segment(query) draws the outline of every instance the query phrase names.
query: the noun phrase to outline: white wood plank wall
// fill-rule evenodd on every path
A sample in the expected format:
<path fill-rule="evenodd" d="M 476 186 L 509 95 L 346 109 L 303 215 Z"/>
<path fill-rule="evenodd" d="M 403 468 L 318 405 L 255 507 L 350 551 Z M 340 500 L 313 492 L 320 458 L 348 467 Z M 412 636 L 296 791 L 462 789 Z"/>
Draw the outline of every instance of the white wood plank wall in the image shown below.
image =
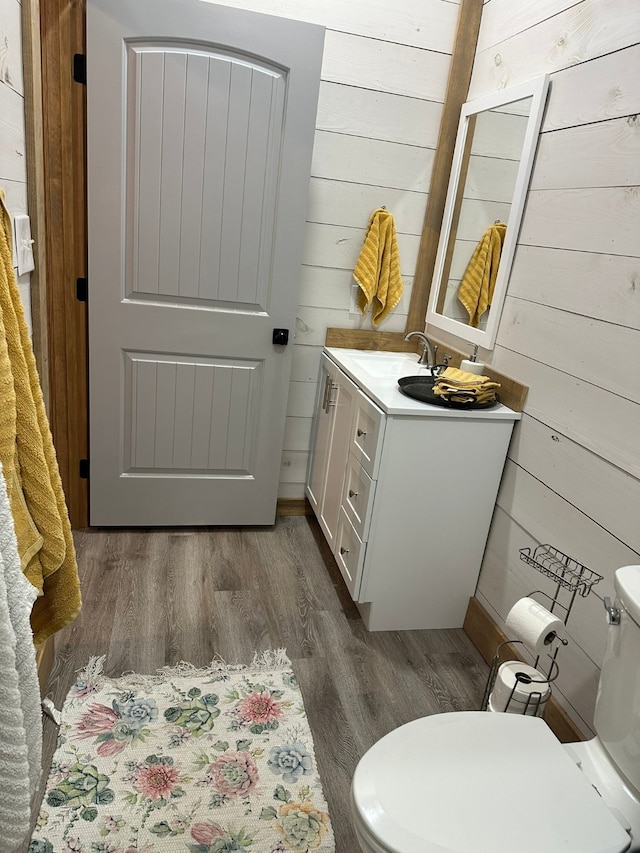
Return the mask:
<path fill-rule="evenodd" d="M 0 0 L 0 187 L 5 191 L 8 209 L 11 215 L 27 213 L 26 152 L 24 126 L 24 98 L 21 32 L 21 4 L 16 0 Z M 28 324 L 31 329 L 30 290 L 30 273 L 19 278 L 18 282 Z"/>
<path fill-rule="evenodd" d="M 478 597 L 500 624 L 517 598 L 537 588 L 551 591 L 544 578 L 520 560 L 519 549 L 550 543 L 605 577 L 586 600 L 578 597 L 569 624 L 570 645 L 559 654 L 560 674 L 555 691 L 577 724 L 589 735 L 606 635 L 602 596 L 613 594 L 613 572 L 620 566 L 640 563 L 640 456 L 637 449 L 640 432 L 640 69 L 640 5 L 634 0 L 490 0 L 485 5 L 471 87 L 472 98 L 543 73 L 551 73 L 551 88 L 506 301 L 494 353 L 482 353 L 485 362 L 531 386 L 523 419 L 515 430 L 478 586 Z"/>
<path fill-rule="evenodd" d="M 352 271 L 362 245 L 371 211 L 383 205 L 395 215 L 405 290 L 401 304 L 379 328 L 388 331 L 404 330 L 414 273 L 459 8 L 457 3 L 440 0 L 398 0 L 390 10 L 388 0 L 252 0 L 221 0 L 228 5 L 320 24 L 327 27 L 312 171 L 305 248 L 279 496 L 285 498 L 303 498 L 319 357 L 327 326 L 371 328 L 370 318 L 351 313 Z"/>

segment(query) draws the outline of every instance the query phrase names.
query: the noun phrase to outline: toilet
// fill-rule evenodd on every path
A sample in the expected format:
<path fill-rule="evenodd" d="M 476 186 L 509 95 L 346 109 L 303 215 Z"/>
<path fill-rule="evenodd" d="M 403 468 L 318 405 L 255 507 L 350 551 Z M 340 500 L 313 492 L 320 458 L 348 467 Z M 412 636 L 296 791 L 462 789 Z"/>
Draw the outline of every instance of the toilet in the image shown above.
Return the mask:
<path fill-rule="evenodd" d="M 561 745 L 541 717 L 471 711 L 437 714 L 410 722 L 387 734 L 362 757 L 355 771 L 351 792 L 352 820 L 363 853 L 620 853 L 640 850 L 640 566 L 627 566 L 614 573 L 616 599 L 611 624 L 599 683 L 594 722 L 596 736 L 591 741 Z"/>

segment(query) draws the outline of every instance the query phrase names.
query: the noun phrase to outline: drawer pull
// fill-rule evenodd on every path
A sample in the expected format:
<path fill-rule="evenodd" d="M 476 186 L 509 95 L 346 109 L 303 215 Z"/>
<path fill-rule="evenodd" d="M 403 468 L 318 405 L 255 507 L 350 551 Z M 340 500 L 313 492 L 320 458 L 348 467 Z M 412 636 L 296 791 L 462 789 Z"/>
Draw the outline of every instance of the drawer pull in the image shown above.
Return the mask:
<path fill-rule="evenodd" d="M 357 430 L 357 436 L 359 437 L 366 436 L 367 432 L 359 428 Z"/>
<path fill-rule="evenodd" d="M 345 548 L 341 546 L 340 549 L 340 553 L 341 555 L 345 555 L 349 553 L 349 549 L 345 549 Z"/>
<path fill-rule="evenodd" d="M 325 377 L 325 384 L 323 397 L 322 408 L 325 412 L 328 412 L 328 400 L 330 392 L 331 384 L 331 376 L 327 373 Z"/>
<path fill-rule="evenodd" d="M 351 498 L 357 497 L 358 496 L 358 492 L 350 489 L 348 493 L 348 496 Z"/>

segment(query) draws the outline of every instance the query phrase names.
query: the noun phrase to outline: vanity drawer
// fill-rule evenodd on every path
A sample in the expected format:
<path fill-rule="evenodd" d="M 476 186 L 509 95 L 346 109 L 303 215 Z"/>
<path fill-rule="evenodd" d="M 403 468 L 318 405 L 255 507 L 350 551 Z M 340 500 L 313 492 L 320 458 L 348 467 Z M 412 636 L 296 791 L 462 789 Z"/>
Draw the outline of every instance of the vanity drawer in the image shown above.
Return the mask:
<path fill-rule="evenodd" d="M 350 453 L 347 465 L 342 500 L 342 507 L 361 540 L 366 541 L 370 522 L 376 483 L 367 473 L 355 457 Z"/>
<path fill-rule="evenodd" d="M 379 452 L 384 435 L 385 417 L 383 412 L 367 397 L 359 391 L 355 404 L 352 431 L 351 451 L 367 473 L 374 479 L 377 475 L 380 456 Z"/>
<path fill-rule="evenodd" d="M 340 509 L 335 556 L 338 566 L 353 599 L 357 601 L 361 582 L 366 545 L 362 542 L 348 518 L 343 508 Z"/>

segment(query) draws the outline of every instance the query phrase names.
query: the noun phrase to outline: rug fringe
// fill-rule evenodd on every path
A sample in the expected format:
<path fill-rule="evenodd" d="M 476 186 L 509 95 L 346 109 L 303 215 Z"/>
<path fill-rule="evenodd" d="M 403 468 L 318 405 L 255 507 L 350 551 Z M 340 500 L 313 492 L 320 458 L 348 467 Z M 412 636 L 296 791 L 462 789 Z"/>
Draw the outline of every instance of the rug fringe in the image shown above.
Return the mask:
<path fill-rule="evenodd" d="M 77 673 L 77 681 L 82 681 L 86 683 L 92 683 L 102 678 L 103 676 L 103 669 L 106 658 L 106 654 L 99 656 L 91 656 L 87 664 L 82 668 L 76 671 Z"/>
<path fill-rule="evenodd" d="M 142 687 L 160 684 L 171 678 L 202 677 L 216 677 L 229 672 L 250 671 L 277 671 L 291 669 L 292 666 L 284 648 L 256 651 L 250 664 L 229 664 L 217 655 L 208 666 L 199 668 L 188 662 L 182 661 L 173 666 L 166 666 L 157 670 L 155 674 L 142 674 L 131 672 L 124 672 L 120 677 L 109 677 L 108 680 L 118 686 L 138 686 Z M 92 656 L 86 666 L 78 671 L 78 681 L 92 683 L 105 678 L 103 670 L 107 655 Z"/>

